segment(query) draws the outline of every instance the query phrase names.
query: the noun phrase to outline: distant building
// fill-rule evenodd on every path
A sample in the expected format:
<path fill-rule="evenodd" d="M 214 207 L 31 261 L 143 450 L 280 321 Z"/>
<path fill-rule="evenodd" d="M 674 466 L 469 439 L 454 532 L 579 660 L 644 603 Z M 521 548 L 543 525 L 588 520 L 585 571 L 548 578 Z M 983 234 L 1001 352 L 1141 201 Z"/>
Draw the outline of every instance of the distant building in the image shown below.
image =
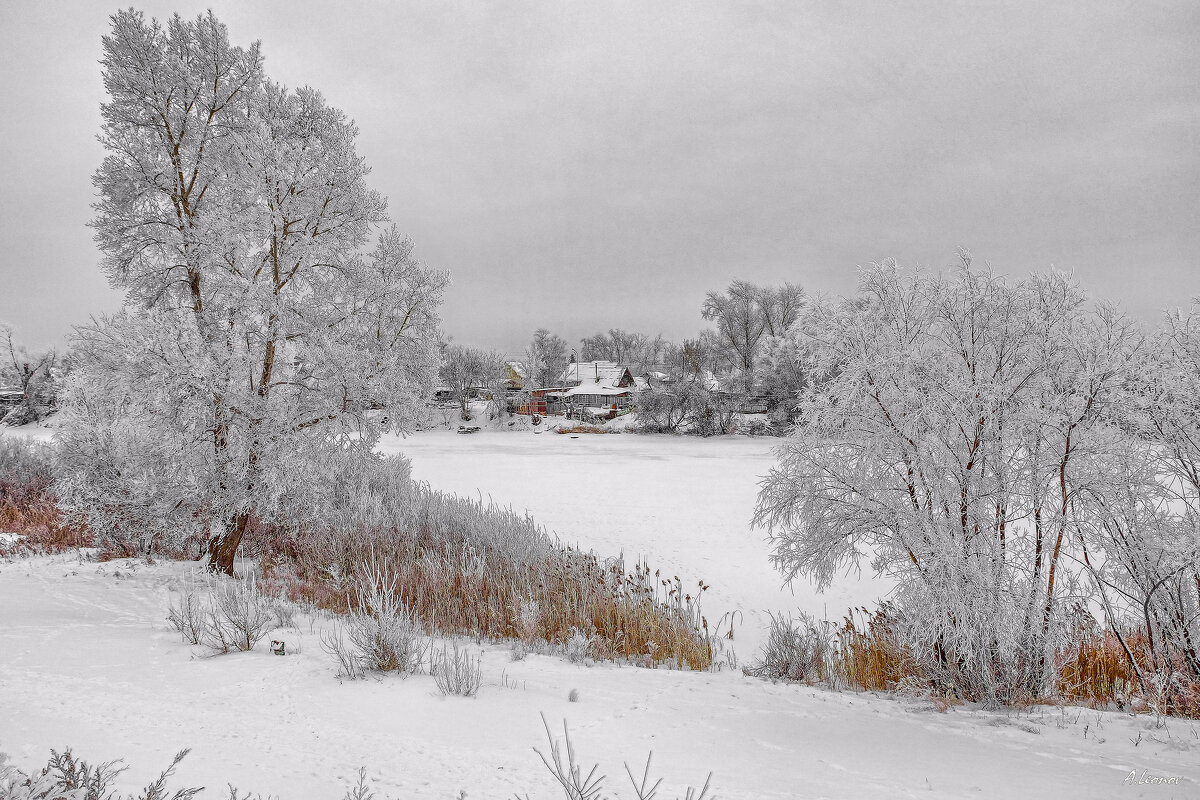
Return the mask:
<path fill-rule="evenodd" d="M 635 378 L 627 366 L 605 361 L 570 363 L 562 375 L 562 383 L 568 387 L 561 395 L 568 409 L 581 411 L 586 408 L 592 412 L 612 415 L 633 405 L 633 395 L 641 390 Z"/>
<path fill-rule="evenodd" d="M 523 389 L 528 377 L 528 371 L 524 363 L 519 361 L 507 361 L 502 369 L 501 378 L 504 384 L 504 388 L 511 391 L 515 391 Z"/>

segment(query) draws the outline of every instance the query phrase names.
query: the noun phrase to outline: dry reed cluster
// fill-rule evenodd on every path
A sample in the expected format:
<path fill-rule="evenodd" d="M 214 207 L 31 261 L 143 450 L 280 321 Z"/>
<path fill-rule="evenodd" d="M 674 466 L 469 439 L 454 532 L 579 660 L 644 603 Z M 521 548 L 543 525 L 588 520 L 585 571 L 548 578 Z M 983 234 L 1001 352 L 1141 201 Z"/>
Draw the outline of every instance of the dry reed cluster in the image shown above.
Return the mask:
<path fill-rule="evenodd" d="M 86 529 L 66 524 L 60 512 L 53 490 L 53 480 L 50 447 L 21 439 L 4 437 L 0 439 L 0 533 L 16 534 L 22 537 L 19 541 L 8 543 L 0 542 L 0 552 L 52 552 L 90 545 L 91 539 Z"/>
<path fill-rule="evenodd" d="M 600 426 L 584 424 L 580 424 L 568 427 L 562 427 L 555 429 L 557 434 L 612 434 L 619 433 L 619 431 L 608 429 Z"/>
<path fill-rule="evenodd" d="M 773 679 L 790 680 L 858 691 L 896 691 L 929 695 L 942 710 L 960 701 L 951 684 L 944 683 L 941 670 L 929 668 L 936 662 L 936 654 L 918 652 L 906 641 L 903 616 L 893 603 L 884 603 L 873 613 L 864 608 L 851 609 L 839 624 L 802 615 L 795 617 L 773 616 L 768 641 L 758 661 L 746 669 L 747 674 Z M 1182 664 L 1163 663 L 1152 654 L 1145 629 L 1135 628 L 1120 636 L 1093 623 L 1077 626 L 1073 640 L 1054 654 L 1056 682 L 1040 696 L 1020 698 L 1022 704 L 1070 702 L 1098 707 L 1200 718 L 1200 686 L 1188 678 Z"/>
<path fill-rule="evenodd" d="M 396 596 L 432 633 L 495 639 L 518 639 L 534 646 L 540 642 L 585 649 L 587 658 L 626 659 L 646 664 L 667 662 L 704 670 L 712 663 L 705 622 L 699 611 L 703 584 L 688 592 L 679 578 L 667 579 L 638 563 L 630 572 L 619 558 L 602 562 L 592 554 L 559 545 L 530 519 L 490 504 L 445 494 L 416 483 L 407 492 L 404 502 L 383 501 L 393 514 L 352 515 L 358 520 L 320 527 L 255 524 L 250 531 L 247 544 L 261 557 L 269 579 L 293 599 L 340 612 L 357 611 L 356 594 L 348 588 L 361 583 L 374 562 L 388 564 Z"/>

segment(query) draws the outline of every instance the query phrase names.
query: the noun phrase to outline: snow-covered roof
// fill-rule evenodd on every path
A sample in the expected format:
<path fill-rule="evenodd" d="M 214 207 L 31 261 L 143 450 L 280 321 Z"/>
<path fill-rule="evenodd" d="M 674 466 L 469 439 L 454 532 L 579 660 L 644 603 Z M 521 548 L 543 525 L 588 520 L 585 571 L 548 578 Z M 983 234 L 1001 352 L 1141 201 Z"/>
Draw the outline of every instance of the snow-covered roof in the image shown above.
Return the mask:
<path fill-rule="evenodd" d="M 590 395 L 617 396 L 631 393 L 630 389 L 625 387 L 607 386 L 592 382 L 578 385 L 562 393 L 566 397 L 581 395 Z"/>
<path fill-rule="evenodd" d="M 624 383 L 626 387 L 633 384 L 633 377 L 627 366 L 608 361 L 592 361 L 588 362 L 578 362 L 569 364 L 563 374 L 563 382 L 570 384 L 584 384 L 588 383 L 615 388 Z"/>
<path fill-rule="evenodd" d="M 506 363 L 509 369 L 511 369 L 515 374 L 524 379 L 528 377 L 528 371 L 525 364 L 519 361 L 508 361 Z"/>

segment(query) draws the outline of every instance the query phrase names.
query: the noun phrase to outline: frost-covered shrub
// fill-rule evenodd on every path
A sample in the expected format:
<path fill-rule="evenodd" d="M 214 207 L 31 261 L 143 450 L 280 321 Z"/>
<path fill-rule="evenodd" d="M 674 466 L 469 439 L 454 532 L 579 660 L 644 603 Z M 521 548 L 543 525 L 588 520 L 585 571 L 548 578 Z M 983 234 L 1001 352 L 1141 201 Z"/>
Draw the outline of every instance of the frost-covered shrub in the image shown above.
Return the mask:
<path fill-rule="evenodd" d="M 36 422 L 43 416 L 35 406 L 21 404 L 0 415 L 0 424 L 13 427 L 21 426 Z"/>
<path fill-rule="evenodd" d="M 908 270 L 890 261 L 862 270 L 857 294 L 836 303 L 811 303 L 796 322 L 808 357 L 798 417 L 759 493 L 755 522 L 770 533 L 773 561 L 788 579 L 805 576 L 822 586 L 866 560 L 896 581 L 902 643 L 937 690 L 993 705 L 1052 691 L 1056 681 L 1054 652 L 1064 646 L 1072 600 L 1085 590 L 1085 574 L 1106 547 L 1087 538 L 1120 524 L 1112 509 L 1131 485 L 1118 465 L 1142 446 L 1129 439 L 1137 424 L 1119 418 L 1134 402 L 1129 392 L 1146 362 L 1145 340 L 1133 323 L 1109 306 L 1092 307 L 1071 277 L 1051 272 L 1012 282 L 973 266 L 964 252 L 960 269 L 946 276 Z"/>
<path fill-rule="evenodd" d="M 335 622 L 334 628 L 321 631 L 321 643 L 322 649 L 337 661 L 339 669 L 337 676 L 349 680 L 357 680 L 365 677 L 365 660 L 361 651 L 354 645 L 346 640 L 344 632 L 344 625 Z"/>
<path fill-rule="evenodd" d="M 831 646 L 819 623 L 806 614 L 801 612 L 797 618 L 772 613 L 768 638 L 759 660 L 746 669 L 746 673 L 759 677 L 797 681 L 814 682 L 822 681 L 829 675 L 828 660 L 831 654 Z"/>
<path fill-rule="evenodd" d="M 271 609 L 270 599 L 263 595 L 252 578 L 241 580 L 225 580 L 217 582 L 213 590 L 206 622 L 201 642 L 216 652 L 228 652 L 233 649 L 248 651 L 273 627 L 274 619 Z"/>
<path fill-rule="evenodd" d="M 186 463 L 190 454 L 172 444 L 178 436 L 148 410 L 150 399 L 137 395 L 135 386 L 119 383 L 112 373 L 79 370 L 70 375 L 63 392 L 63 422 L 58 431 L 54 453 L 55 490 L 67 521 L 91 530 L 96 545 L 115 558 L 158 554 L 177 555 L 194 554 L 209 533 L 203 519 L 205 508 L 187 501 L 197 490 L 188 478 L 196 466 Z"/>
<path fill-rule="evenodd" d="M 531 644 L 539 638 L 541 617 L 540 605 L 536 599 L 528 598 L 521 602 L 516 614 L 517 627 L 521 637 L 525 642 Z"/>
<path fill-rule="evenodd" d="M 126 768 L 118 761 L 91 764 L 74 756 L 68 747 L 63 753 L 53 750 L 46 766 L 32 773 L 25 773 L 9 763 L 6 755 L 0 752 L 0 798 L 7 800 L 132 800 L 131 796 L 120 796 L 111 787 L 115 780 Z M 138 800 L 190 800 L 202 791 L 203 787 L 177 789 L 173 791 L 167 787 L 167 782 L 174 774 L 176 768 L 189 751 L 185 749 L 177 754 L 169 767 L 138 795 Z"/>
<path fill-rule="evenodd" d="M 739 396 L 726 393 L 709 387 L 702 377 L 686 377 L 667 387 L 656 387 L 640 395 L 638 401 L 638 426 L 641 431 L 666 433 L 683 432 L 706 436 L 730 433 L 735 429 L 734 422 L 740 402 Z"/>
<path fill-rule="evenodd" d="M 442 695 L 452 695 L 470 697 L 476 695 L 482 684 L 482 672 L 481 668 L 482 656 L 473 656 L 466 650 L 461 648 L 455 643 L 434 651 L 431 660 L 431 670 L 437 686 Z"/>
<path fill-rule="evenodd" d="M 591 653 L 592 643 L 592 638 L 577 629 L 572 629 L 572 634 L 565 646 L 565 653 L 568 660 L 572 663 L 580 664 L 586 662 Z"/>
<path fill-rule="evenodd" d="M 422 629 L 416 617 L 396 592 L 397 574 L 383 567 L 373 566 L 367 569 L 355 592 L 355 605 L 347 618 L 345 627 L 351 643 L 361 654 L 362 661 L 367 668 L 375 671 L 411 674 L 420 670 L 426 651 Z"/>
<path fill-rule="evenodd" d="M 284 597 L 273 597 L 268 599 L 268 603 L 275 622 L 275 626 L 281 628 L 297 628 L 295 620 L 295 616 L 297 609 L 296 605 L 290 602 Z"/>
<path fill-rule="evenodd" d="M 197 645 L 202 643 L 207 622 L 207 612 L 206 605 L 194 585 L 188 585 L 181 594 L 178 605 L 173 599 L 170 603 L 168 611 L 168 620 L 179 633 L 185 643 Z"/>

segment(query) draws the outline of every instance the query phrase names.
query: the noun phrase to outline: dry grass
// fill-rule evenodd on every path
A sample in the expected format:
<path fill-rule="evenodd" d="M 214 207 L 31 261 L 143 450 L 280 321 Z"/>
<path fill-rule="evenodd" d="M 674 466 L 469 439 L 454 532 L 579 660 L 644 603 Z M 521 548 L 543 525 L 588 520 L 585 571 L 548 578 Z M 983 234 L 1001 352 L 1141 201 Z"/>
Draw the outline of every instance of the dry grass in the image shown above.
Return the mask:
<path fill-rule="evenodd" d="M 613 430 L 598 426 L 585 424 L 580 424 L 569 427 L 561 427 L 556 429 L 556 433 L 563 434 L 615 434 L 620 432 Z"/>
<path fill-rule="evenodd" d="M 1143 627 L 1124 633 L 1123 638 L 1146 681 L 1145 691 L 1120 639 L 1113 631 L 1087 630 L 1075 646 L 1059 653 L 1056 662 L 1059 669 L 1058 692 L 1063 699 L 1101 707 L 1112 705 L 1131 711 L 1152 711 L 1184 717 L 1200 718 L 1200 682 L 1188 676 L 1179 657 L 1168 660 L 1152 657 L 1148 634 Z"/>
<path fill-rule="evenodd" d="M 396 597 L 435 634 L 549 643 L 564 648 L 577 634 L 586 637 L 592 659 L 626 659 L 643 663 L 669 663 L 701 670 L 711 665 L 711 651 L 700 607 L 703 583 L 688 591 L 679 578 L 665 578 L 641 563 L 629 571 L 619 559 L 602 562 L 593 555 L 557 545 L 528 518 L 494 506 L 437 492 L 419 484 L 411 490 L 397 519 L 386 525 L 291 529 L 259 523 L 251 527 L 246 547 L 261 557 L 274 591 L 285 591 L 290 599 L 345 613 L 356 607 L 351 587 L 362 582 L 369 562 L 386 563 L 394 576 Z"/>
<path fill-rule="evenodd" d="M 925 676 L 917 674 L 917 664 L 906 647 L 900 645 L 896 630 L 895 607 L 885 603 L 879 610 L 871 614 L 864 608 L 850 610 L 840 626 L 804 615 L 789 617 L 772 615 L 768 641 L 760 659 L 746 670 L 748 674 L 775 679 L 791 680 L 859 691 L 891 691 L 902 685 L 930 685 Z"/>
<path fill-rule="evenodd" d="M 940 711 L 962 701 L 940 689 L 936 676 L 928 673 L 903 639 L 899 609 L 886 602 L 877 610 L 851 609 L 839 626 L 805 617 L 773 617 L 768 642 L 758 661 L 745 670 L 750 675 L 865 691 L 899 691 L 928 697 Z M 1146 681 L 1145 691 L 1116 633 L 1085 625 L 1077 630 L 1075 643 L 1057 653 L 1054 660 L 1057 678 L 1054 690 L 1041 697 L 1021 696 L 1014 704 L 1080 703 L 1095 707 L 1200 718 L 1200 683 L 1186 675 L 1181 657 L 1155 662 L 1144 628 L 1122 634 Z"/>
<path fill-rule="evenodd" d="M 0 438 L 0 532 L 16 534 L 24 538 L 7 545 L 0 543 L 0 552 L 55 552 L 92 545 L 91 538 L 85 528 L 65 524 L 54 495 L 49 446 L 14 437 Z"/>
<path fill-rule="evenodd" d="M 923 679 L 923 676 L 915 675 L 916 665 L 908 649 L 900 643 L 896 628 L 896 609 L 888 602 L 871 614 L 865 608 L 851 609 L 837 632 L 839 666 L 848 686 L 861 691 L 893 690 L 905 677 Z M 856 613 L 859 621 L 855 621 Z"/>

